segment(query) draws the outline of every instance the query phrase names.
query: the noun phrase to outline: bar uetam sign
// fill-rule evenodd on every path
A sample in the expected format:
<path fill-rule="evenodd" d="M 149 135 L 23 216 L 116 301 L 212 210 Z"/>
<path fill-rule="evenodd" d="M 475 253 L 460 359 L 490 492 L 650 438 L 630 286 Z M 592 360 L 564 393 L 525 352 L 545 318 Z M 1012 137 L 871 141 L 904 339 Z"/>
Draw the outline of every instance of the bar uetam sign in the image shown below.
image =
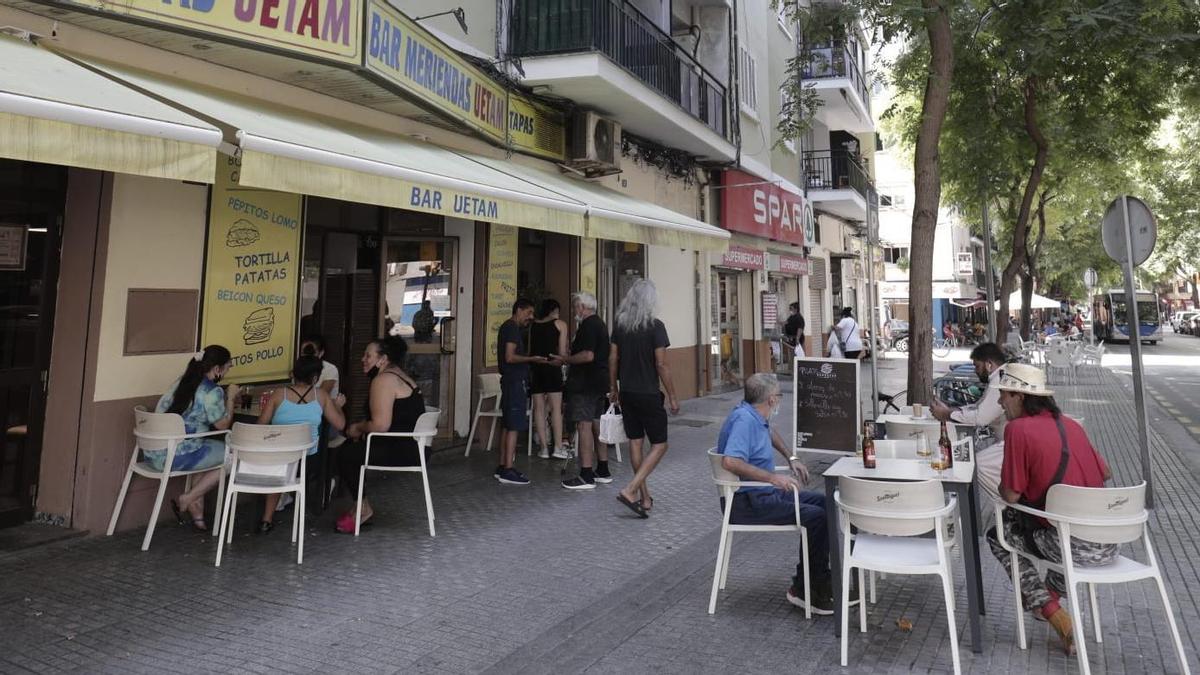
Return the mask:
<path fill-rule="evenodd" d="M 802 195 L 787 190 L 776 184 L 739 170 L 727 170 L 722 173 L 722 226 L 728 230 L 801 246 L 805 244 L 804 232 L 806 218 L 811 218 L 811 212 Z"/>

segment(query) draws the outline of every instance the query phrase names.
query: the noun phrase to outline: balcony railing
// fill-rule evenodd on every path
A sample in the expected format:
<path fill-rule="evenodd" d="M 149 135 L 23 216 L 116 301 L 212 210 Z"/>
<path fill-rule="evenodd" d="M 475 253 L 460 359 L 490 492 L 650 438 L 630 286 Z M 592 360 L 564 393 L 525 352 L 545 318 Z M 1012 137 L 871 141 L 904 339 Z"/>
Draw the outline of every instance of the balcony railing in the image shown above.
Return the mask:
<path fill-rule="evenodd" d="M 516 0 L 510 23 L 510 50 L 513 55 L 527 57 L 591 51 L 600 51 L 642 82 L 673 102 L 727 140 L 729 136 L 726 89 L 685 50 L 637 9 L 621 0 Z"/>
<path fill-rule="evenodd" d="M 834 189 L 852 189 L 867 199 L 870 187 L 870 180 L 867 173 L 855 156 L 843 150 L 825 150 L 804 152 L 805 179 L 809 190 Z"/>
<path fill-rule="evenodd" d="M 802 52 L 804 59 L 801 71 L 801 77 L 806 80 L 840 78 L 849 79 L 869 112 L 870 108 L 869 86 L 861 71 L 855 53 L 844 43 L 835 43 L 831 46 L 806 46 Z"/>

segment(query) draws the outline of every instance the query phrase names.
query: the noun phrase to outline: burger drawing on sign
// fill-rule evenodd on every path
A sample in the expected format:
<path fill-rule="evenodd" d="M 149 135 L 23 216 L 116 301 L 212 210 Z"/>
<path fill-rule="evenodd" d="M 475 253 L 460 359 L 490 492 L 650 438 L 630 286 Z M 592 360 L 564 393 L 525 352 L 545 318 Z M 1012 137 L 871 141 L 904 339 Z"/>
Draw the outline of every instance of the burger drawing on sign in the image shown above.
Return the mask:
<path fill-rule="evenodd" d="M 238 219 L 230 228 L 227 233 L 226 240 L 226 245 L 231 248 L 247 246 L 256 243 L 260 237 L 260 233 L 253 223 L 245 219 Z"/>
<path fill-rule="evenodd" d="M 832 364 L 828 363 L 823 363 L 820 368 L 822 375 L 829 375 L 832 371 Z"/>
<path fill-rule="evenodd" d="M 274 311 L 272 307 L 263 307 L 247 315 L 243 324 L 243 341 L 245 345 L 254 345 L 268 341 L 271 337 L 274 327 Z"/>

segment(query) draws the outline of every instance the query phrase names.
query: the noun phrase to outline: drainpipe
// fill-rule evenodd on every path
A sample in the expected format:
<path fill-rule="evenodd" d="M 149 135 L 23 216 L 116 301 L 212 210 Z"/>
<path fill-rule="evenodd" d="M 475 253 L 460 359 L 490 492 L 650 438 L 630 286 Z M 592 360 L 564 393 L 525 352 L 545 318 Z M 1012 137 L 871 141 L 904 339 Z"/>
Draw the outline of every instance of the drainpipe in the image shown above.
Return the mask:
<path fill-rule="evenodd" d="M 696 309 L 695 316 L 697 391 L 697 397 L 707 394 L 706 366 L 709 344 L 704 328 L 704 272 L 707 266 L 707 253 L 700 251 L 693 251 L 693 268 Z M 703 222 L 711 222 L 709 217 L 711 209 L 710 202 L 707 196 L 710 183 L 708 179 L 708 173 L 704 172 L 705 181 L 699 190 L 700 206 L 700 217 Z"/>

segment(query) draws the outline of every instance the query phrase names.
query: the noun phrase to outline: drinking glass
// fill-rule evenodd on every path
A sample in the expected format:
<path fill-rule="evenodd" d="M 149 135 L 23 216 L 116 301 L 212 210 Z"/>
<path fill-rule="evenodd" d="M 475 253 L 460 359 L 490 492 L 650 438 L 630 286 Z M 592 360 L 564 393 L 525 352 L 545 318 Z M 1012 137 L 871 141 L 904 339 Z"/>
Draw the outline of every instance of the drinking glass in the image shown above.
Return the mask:
<path fill-rule="evenodd" d="M 917 437 L 918 443 L 917 451 L 916 453 L 918 457 L 923 459 L 930 458 L 933 454 L 929 444 L 927 433 L 920 432 Z"/>

